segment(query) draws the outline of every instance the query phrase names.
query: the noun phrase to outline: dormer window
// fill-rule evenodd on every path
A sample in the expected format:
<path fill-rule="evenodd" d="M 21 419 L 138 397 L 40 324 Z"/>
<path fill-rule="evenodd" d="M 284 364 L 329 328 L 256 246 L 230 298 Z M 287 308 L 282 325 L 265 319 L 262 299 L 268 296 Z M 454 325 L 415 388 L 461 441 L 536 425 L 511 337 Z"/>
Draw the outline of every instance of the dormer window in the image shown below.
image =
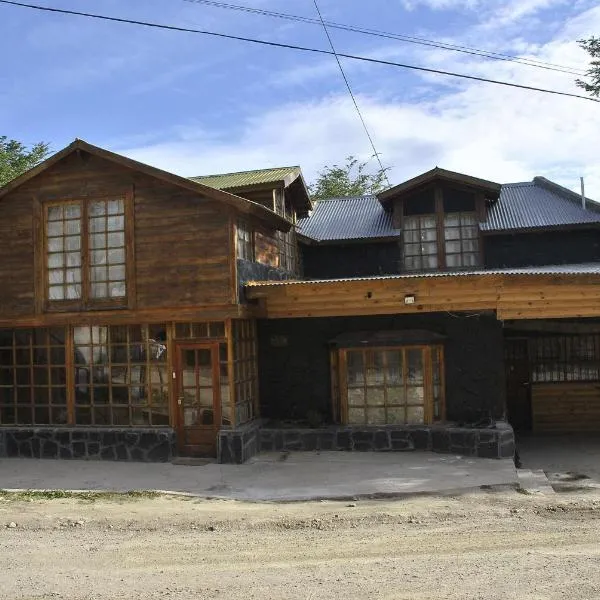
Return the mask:
<path fill-rule="evenodd" d="M 444 186 L 431 186 L 400 200 L 398 204 L 401 214 L 401 221 L 403 256 L 403 270 L 410 271 L 476 268 L 481 265 L 477 207 L 478 199 L 475 193 Z"/>

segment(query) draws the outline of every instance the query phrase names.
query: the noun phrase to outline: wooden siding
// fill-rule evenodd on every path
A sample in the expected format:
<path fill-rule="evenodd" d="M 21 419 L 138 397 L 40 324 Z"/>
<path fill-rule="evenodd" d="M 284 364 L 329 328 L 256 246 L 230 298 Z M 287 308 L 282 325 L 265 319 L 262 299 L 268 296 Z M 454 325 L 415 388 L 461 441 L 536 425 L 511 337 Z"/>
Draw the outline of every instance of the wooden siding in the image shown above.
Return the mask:
<path fill-rule="evenodd" d="M 370 280 L 347 280 L 286 285 L 255 285 L 247 287 L 247 296 L 251 299 L 260 299 L 262 314 L 270 318 L 312 317 L 405 314 L 453 311 L 496 311 L 499 319 L 526 319 L 600 316 L 600 276 L 588 275 L 573 276 L 525 275 L 474 275 L 472 276 L 424 277 Z M 414 304 L 404 304 L 404 297 L 412 294 L 415 298 Z"/>
<path fill-rule="evenodd" d="M 149 311 L 169 309 L 235 305 L 236 292 L 234 282 L 235 259 L 231 233 L 235 215 L 232 208 L 159 180 L 86 153 L 73 153 L 5 196 L 0 202 L 0 320 L 29 317 L 38 322 L 45 320 L 40 315 L 39 293 L 36 312 L 36 289 L 42 288 L 39 247 L 41 233 L 39 204 L 45 201 L 122 194 L 133 191 L 134 205 L 133 247 L 135 274 L 130 289 L 135 290 L 135 297 L 129 301 L 129 315 L 136 311 L 147 315 Z M 231 310 L 231 316 L 237 316 L 238 310 Z"/>
<path fill-rule="evenodd" d="M 600 383 L 567 382 L 563 383 L 533 384 L 532 389 L 532 416 L 534 432 L 557 432 L 596 431 L 600 430 Z"/>

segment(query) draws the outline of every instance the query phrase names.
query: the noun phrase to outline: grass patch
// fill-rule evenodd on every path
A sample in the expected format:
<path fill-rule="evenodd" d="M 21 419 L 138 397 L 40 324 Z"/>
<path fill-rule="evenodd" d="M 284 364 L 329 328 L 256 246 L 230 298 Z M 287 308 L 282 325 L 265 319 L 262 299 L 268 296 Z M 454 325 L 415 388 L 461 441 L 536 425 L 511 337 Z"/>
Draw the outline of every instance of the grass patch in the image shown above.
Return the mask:
<path fill-rule="evenodd" d="M 125 492 L 72 491 L 56 490 L 37 490 L 15 491 L 0 490 L 0 501 L 24 501 L 28 502 L 46 500 L 54 500 L 71 499 L 89 502 L 104 501 L 135 501 L 145 499 L 155 499 L 161 496 L 159 492 L 133 490 Z"/>

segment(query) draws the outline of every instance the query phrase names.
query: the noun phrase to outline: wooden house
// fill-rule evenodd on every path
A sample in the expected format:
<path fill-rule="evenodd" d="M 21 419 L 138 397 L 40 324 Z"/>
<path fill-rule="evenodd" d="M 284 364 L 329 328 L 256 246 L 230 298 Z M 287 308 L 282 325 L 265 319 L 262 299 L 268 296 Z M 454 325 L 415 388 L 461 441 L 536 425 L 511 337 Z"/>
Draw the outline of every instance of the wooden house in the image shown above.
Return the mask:
<path fill-rule="evenodd" d="M 419 448 L 505 458 L 514 452 L 513 428 L 537 431 L 580 431 L 600 428 L 600 213 L 596 204 L 541 177 L 524 183 L 502 185 L 437 168 L 374 196 L 323 200 L 313 207 L 299 166 L 185 179 L 77 140 L 45 162 L 0 189 L 0 455 L 125 460 L 170 460 L 174 455 L 215 456 L 222 462 L 241 462 L 264 450 L 407 450 Z"/>

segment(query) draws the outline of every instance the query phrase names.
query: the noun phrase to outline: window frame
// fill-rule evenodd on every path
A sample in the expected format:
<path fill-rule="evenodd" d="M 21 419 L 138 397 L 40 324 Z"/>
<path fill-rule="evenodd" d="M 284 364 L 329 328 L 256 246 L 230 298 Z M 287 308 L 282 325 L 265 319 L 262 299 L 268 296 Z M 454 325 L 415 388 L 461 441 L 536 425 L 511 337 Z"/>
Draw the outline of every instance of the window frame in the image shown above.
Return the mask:
<path fill-rule="evenodd" d="M 420 349 L 423 363 L 424 414 L 423 423 L 413 426 L 421 426 L 444 421 L 446 417 L 445 361 L 443 344 L 400 344 L 394 345 L 337 348 L 331 352 L 331 370 L 333 414 L 339 417 L 340 424 L 354 426 L 371 426 L 376 427 L 386 425 L 408 426 L 408 423 L 387 423 L 383 424 L 353 423 L 349 421 L 348 378 L 348 352 L 402 352 L 403 358 L 403 373 L 406 373 L 406 361 L 407 351 Z M 434 382 L 433 363 L 435 354 L 437 354 L 439 365 L 439 416 L 434 416 Z M 407 386 L 406 379 L 403 374 L 403 382 L 402 387 L 406 390 Z M 405 396 L 404 404 L 405 412 L 408 405 L 408 401 Z M 384 405 L 387 412 L 387 404 L 384 400 Z M 368 387 L 365 379 L 364 388 Z M 365 400 L 364 407 L 368 406 Z"/>
<path fill-rule="evenodd" d="M 248 221 L 243 219 L 238 219 L 236 223 L 236 259 L 245 260 L 252 262 L 255 262 L 255 252 L 254 233 L 253 229 Z"/>
<path fill-rule="evenodd" d="M 409 200 L 411 196 L 401 199 L 397 205 L 400 213 L 399 224 L 401 232 L 401 270 L 405 272 L 436 271 L 447 270 L 456 271 L 482 268 L 484 263 L 482 237 L 479 227 L 485 208 L 485 197 L 480 193 L 470 190 L 474 195 L 474 210 L 444 211 L 444 189 L 440 184 L 428 189 L 434 194 L 434 204 L 435 212 L 428 212 L 405 215 L 405 201 Z M 423 240 L 419 242 L 407 241 L 405 234 L 406 229 L 405 224 L 407 219 L 416 219 L 431 218 L 435 218 L 436 239 L 432 241 Z M 427 244 L 434 243 L 436 247 L 436 267 L 423 267 L 423 259 L 435 254 L 423 254 L 422 250 L 416 254 L 406 254 L 407 245 Z M 446 217 L 452 215 L 459 215 L 459 236 L 458 240 L 446 238 L 446 231 L 458 228 L 446 225 Z M 474 223 L 464 227 L 475 226 L 478 230 L 476 237 L 465 237 L 463 233 L 462 219 L 467 216 L 473 218 Z M 446 251 L 447 243 L 459 241 L 461 246 L 460 253 Z M 463 251 L 463 242 L 476 241 L 476 251 Z M 460 266 L 448 266 L 448 256 L 459 257 Z M 466 256 L 472 256 L 476 255 L 476 264 L 463 266 Z M 418 259 L 422 267 L 418 268 L 406 265 L 408 261 Z M 422 228 L 420 227 L 409 230 L 421 232 Z"/>
<path fill-rule="evenodd" d="M 36 253 L 40 264 L 41 292 L 43 300 L 42 310 L 49 312 L 64 312 L 86 310 L 119 309 L 134 308 L 135 290 L 135 275 L 133 233 L 134 207 L 133 190 L 111 194 L 102 194 L 91 196 L 75 196 L 49 199 L 39 203 L 40 213 L 40 247 Z M 91 262 L 90 258 L 91 236 L 89 205 L 95 201 L 122 200 L 124 220 L 125 286 L 126 293 L 122 297 L 93 298 L 91 292 Z M 49 209 L 56 206 L 63 206 L 77 204 L 81 207 L 80 225 L 81 247 L 81 297 L 76 299 L 50 299 L 50 289 L 48 255 L 48 222 Z"/>

